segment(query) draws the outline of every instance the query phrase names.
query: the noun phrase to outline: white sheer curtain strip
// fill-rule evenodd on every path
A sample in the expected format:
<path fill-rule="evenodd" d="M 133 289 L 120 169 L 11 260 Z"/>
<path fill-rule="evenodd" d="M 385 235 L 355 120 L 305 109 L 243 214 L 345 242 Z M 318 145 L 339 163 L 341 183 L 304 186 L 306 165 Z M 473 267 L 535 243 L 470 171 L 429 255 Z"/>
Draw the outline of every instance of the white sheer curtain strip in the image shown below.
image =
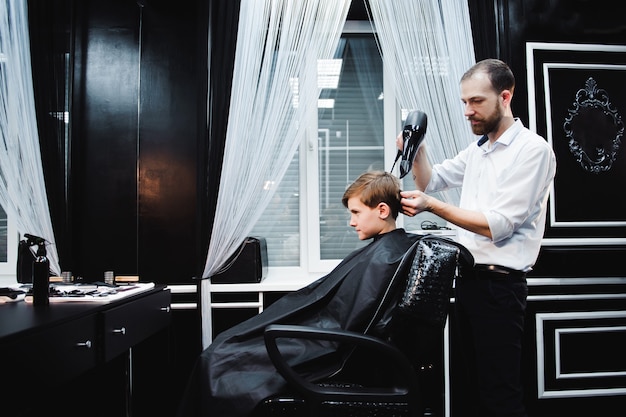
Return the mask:
<path fill-rule="evenodd" d="M 8 217 L 16 222 L 18 232 L 22 235 L 26 233 L 41 237 L 50 242 L 46 247 L 51 271 L 57 275 L 61 274 L 52 226 L 42 168 L 33 92 L 28 26 L 27 2 L 22 0 L 0 0 L 0 192 L 0 202 L 4 207 Z"/>
<path fill-rule="evenodd" d="M 375 28 L 384 64 L 394 84 L 397 99 L 401 107 L 408 110 L 417 109 L 424 111 L 429 118 L 425 141 L 431 161 L 435 164 L 455 155 L 475 138 L 463 114 L 459 85 L 462 74 L 475 63 L 469 8 L 467 1 L 451 0 L 369 0 L 370 17 Z M 460 194 L 457 190 L 450 190 L 441 196 L 449 202 L 458 203 Z"/>
<path fill-rule="evenodd" d="M 332 58 L 340 37 L 350 4 L 350 0 L 242 0 L 235 57 L 232 92 L 223 163 L 215 218 L 203 276 L 207 278 L 222 270 L 231 255 L 235 253 L 271 200 L 301 141 L 305 139 L 307 122 L 317 116 L 317 101 L 319 94 L 316 81 L 317 60 Z M 211 342 L 210 294 L 210 279 L 205 279 L 201 284 L 203 335 L 203 343 L 205 347 Z"/>

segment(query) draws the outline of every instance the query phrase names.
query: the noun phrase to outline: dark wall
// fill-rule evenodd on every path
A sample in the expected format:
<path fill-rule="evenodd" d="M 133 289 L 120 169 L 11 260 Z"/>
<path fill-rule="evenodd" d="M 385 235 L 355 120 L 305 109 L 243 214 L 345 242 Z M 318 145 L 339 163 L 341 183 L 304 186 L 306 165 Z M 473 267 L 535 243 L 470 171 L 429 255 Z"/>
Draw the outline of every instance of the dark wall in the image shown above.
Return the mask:
<path fill-rule="evenodd" d="M 515 114 L 527 124 L 528 116 L 527 84 L 526 77 L 526 42 L 590 43 L 597 44 L 626 44 L 626 26 L 617 12 L 620 0 L 495 0 L 488 2 L 477 0 L 469 0 L 475 48 L 476 59 L 493 58 L 502 59 L 510 65 L 516 76 L 517 87 L 513 105 Z"/>
<path fill-rule="evenodd" d="M 204 137 L 198 120 L 206 120 L 206 19 L 200 20 L 205 8 L 198 2 L 176 3 L 165 1 L 148 1 L 141 3 L 128 0 L 116 0 L 107 2 L 76 2 L 74 70 L 72 110 L 72 175 L 70 204 L 72 240 L 71 265 L 63 266 L 88 280 L 101 279 L 104 270 L 112 270 L 119 275 L 139 275 L 142 280 L 169 283 L 189 282 L 196 273 L 197 258 L 196 221 L 199 137 Z"/>

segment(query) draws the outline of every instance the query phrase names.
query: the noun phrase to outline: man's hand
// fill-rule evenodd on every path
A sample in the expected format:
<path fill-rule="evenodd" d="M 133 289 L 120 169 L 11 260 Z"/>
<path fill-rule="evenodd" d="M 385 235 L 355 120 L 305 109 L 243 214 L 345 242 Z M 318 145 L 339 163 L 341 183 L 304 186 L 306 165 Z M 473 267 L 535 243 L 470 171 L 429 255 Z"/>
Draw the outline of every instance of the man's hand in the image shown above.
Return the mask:
<path fill-rule="evenodd" d="M 397 137 L 396 140 L 396 144 L 399 151 L 403 151 L 404 149 L 404 143 L 403 134 L 404 133 L 400 132 Z"/>
<path fill-rule="evenodd" d="M 407 215 L 412 217 L 424 211 L 430 211 L 430 207 L 428 205 L 431 197 L 424 193 L 418 190 L 412 191 L 403 191 L 400 193 L 402 198 L 401 201 L 402 210 L 403 214 Z"/>
<path fill-rule="evenodd" d="M 401 203 L 402 213 L 408 216 L 412 217 L 424 211 L 431 212 L 444 220 L 462 228 L 491 239 L 492 235 L 486 216 L 481 212 L 463 209 L 444 202 L 426 194 L 418 190 L 413 191 L 401 191 Z"/>

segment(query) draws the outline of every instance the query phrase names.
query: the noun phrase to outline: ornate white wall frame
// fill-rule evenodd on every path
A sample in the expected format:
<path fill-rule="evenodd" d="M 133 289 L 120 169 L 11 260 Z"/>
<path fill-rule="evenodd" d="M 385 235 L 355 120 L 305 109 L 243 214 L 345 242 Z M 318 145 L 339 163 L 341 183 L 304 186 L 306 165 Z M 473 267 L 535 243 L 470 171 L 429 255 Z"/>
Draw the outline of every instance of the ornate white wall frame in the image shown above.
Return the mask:
<path fill-rule="evenodd" d="M 529 114 L 529 128 L 543 136 L 552 146 L 557 157 L 557 174 L 550 190 L 548 219 L 544 245 L 626 245 L 626 141 L 624 129 L 626 118 L 626 45 L 611 45 L 529 42 L 526 47 Z"/>

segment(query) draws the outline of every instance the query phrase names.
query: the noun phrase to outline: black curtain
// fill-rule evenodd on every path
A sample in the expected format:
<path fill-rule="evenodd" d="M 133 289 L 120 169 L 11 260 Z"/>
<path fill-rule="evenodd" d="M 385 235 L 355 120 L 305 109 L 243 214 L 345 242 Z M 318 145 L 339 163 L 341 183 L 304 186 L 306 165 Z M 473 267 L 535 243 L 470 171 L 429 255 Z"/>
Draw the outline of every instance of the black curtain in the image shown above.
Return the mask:
<path fill-rule="evenodd" d="M 199 186 L 204 188 L 198 192 L 200 196 L 206 196 L 206 200 L 200 198 L 199 215 L 204 217 L 200 219 L 200 242 L 199 246 L 204 251 L 199 255 L 198 277 L 202 277 L 215 215 L 223 159 L 230 102 L 240 5 L 240 0 L 211 0 L 209 6 L 209 26 L 208 30 L 209 68 L 207 122 L 207 146 L 199 155 L 207 160 L 199 161 L 199 167 L 206 167 L 206 177 L 198 179 Z"/>
<path fill-rule="evenodd" d="M 483 59 L 490 58 L 500 58 L 501 46 L 501 19 L 499 19 L 501 13 L 496 4 L 499 0 L 488 1 L 480 0 L 468 0 L 474 47 L 475 58 L 477 62 Z"/>
<path fill-rule="evenodd" d="M 68 229 L 68 181 L 71 170 L 68 165 L 70 149 L 70 139 L 67 133 L 64 112 L 67 108 L 66 87 L 67 89 L 66 60 L 70 49 L 72 9 L 73 0 L 33 0 L 28 2 L 29 28 L 34 95 L 42 163 L 52 224 L 55 235 L 55 242 L 60 262 L 71 259 L 71 254 Z"/>

